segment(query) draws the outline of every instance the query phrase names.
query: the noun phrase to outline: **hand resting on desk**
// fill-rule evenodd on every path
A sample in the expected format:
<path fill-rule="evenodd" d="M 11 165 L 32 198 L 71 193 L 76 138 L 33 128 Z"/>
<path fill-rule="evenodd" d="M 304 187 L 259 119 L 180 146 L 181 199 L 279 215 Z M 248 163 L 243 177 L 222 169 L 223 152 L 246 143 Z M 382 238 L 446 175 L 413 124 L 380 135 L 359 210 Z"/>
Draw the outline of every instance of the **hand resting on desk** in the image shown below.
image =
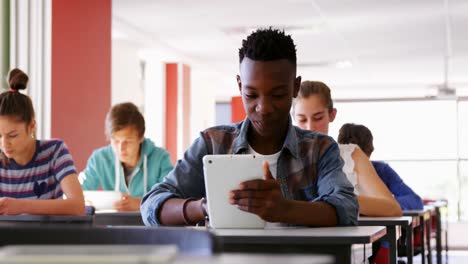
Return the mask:
<path fill-rule="evenodd" d="M 17 205 L 17 199 L 8 197 L 4 197 L 0 198 L 0 215 L 17 215 L 21 213 Z"/>
<path fill-rule="evenodd" d="M 114 208 L 118 211 L 139 211 L 140 209 L 140 207 L 141 199 L 125 194 L 122 193 L 122 198 L 118 201 L 114 203 Z"/>

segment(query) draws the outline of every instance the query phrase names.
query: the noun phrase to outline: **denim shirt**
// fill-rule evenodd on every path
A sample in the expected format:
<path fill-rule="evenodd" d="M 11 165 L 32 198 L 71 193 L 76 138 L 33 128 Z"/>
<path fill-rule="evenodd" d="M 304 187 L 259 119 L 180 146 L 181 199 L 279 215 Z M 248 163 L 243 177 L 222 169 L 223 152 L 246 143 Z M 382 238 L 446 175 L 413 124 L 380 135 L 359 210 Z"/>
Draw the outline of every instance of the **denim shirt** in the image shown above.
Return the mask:
<path fill-rule="evenodd" d="M 277 177 L 283 196 L 287 199 L 315 202 L 323 201 L 331 205 L 336 209 L 338 225 L 357 225 L 358 203 L 352 187 L 342 170 L 343 164 L 337 144 L 331 137 L 322 134 L 304 130 L 292 125 L 290 120 L 287 134 L 281 150 L 277 165 Z M 248 149 L 247 132 L 251 124 L 247 117 L 243 122 L 231 125 L 214 127 L 204 130 L 185 153 L 183 159 L 178 161 L 176 166 L 165 178 L 163 182 L 155 185 L 143 198 L 141 206 L 142 219 L 147 226 L 159 225 L 158 213 L 165 201 L 171 198 L 187 198 L 191 197 L 199 199 L 205 196 L 205 188 L 202 158 L 208 154 L 245 154 Z"/>

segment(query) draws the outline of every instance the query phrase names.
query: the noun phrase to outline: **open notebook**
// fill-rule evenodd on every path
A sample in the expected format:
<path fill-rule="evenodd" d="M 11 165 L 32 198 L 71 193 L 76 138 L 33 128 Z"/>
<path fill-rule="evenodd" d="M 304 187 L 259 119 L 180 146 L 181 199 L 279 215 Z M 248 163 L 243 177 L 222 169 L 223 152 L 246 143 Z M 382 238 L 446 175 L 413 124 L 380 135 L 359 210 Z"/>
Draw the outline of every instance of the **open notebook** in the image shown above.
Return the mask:
<path fill-rule="evenodd" d="M 114 203 L 120 200 L 121 198 L 121 194 L 120 192 L 112 191 L 105 191 L 102 190 L 98 191 L 83 191 L 86 205 L 92 205 L 97 210 L 114 210 Z"/>

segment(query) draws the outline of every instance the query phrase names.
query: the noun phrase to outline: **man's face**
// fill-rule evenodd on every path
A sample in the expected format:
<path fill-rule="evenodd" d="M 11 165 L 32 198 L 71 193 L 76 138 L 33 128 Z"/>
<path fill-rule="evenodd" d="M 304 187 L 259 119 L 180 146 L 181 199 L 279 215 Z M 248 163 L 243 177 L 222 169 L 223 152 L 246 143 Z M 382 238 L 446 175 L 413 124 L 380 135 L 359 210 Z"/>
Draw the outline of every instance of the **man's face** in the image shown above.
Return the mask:
<path fill-rule="evenodd" d="M 120 162 L 124 163 L 124 165 L 135 165 L 138 161 L 140 150 L 140 145 L 143 141 L 143 137 L 139 135 L 137 129 L 132 126 L 127 126 L 113 133 L 110 140 L 112 146 L 114 150 L 117 155 Z"/>
<path fill-rule="evenodd" d="M 256 61 L 245 57 L 240 66 L 240 76 L 236 76 L 240 92 L 242 96 L 243 104 L 248 117 L 251 122 L 254 129 L 259 135 L 269 137 L 281 131 L 281 126 L 286 126 L 288 119 L 293 97 L 296 97 L 300 85 L 301 77 L 296 77 L 295 66 L 290 62 L 285 59 L 270 61 Z"/>

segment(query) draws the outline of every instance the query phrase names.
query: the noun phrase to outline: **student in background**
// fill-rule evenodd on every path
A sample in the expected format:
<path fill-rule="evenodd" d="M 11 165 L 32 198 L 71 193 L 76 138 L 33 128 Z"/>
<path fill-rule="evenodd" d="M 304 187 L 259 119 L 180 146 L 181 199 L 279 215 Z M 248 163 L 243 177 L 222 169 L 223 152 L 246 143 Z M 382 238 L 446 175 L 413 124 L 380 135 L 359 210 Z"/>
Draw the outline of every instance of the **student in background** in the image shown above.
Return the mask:
<path fill-rule="evenodd" d="M 71 154 L 62 140 L 37 140 L 35 134 L 36 127 L 35 114 L 31 99 L 19 91 L 27 88 L 28 76 L 19 69 L 14 69 L 9 73 L 8 82 L 10 89 L 0 94 L 0 215 L 36 214 L 47 215 L 85 215 L 85 209 L 84 200 Z M 65 193 L 67 199 L 62 199 Z"/>
<path fill-rule="evenodd" d="M 161 182 L 166 175 L 172 170 L 169 153 L 165 150 L 155 146 L 153 142 L 149 139 L 144 137 L 145 129 L 145 121 L 143 116 L 138 109 L 133 103 L 128 102 L 118 104 L 112 107 L 107 115 L 105 125 L 106 131 L 106 135 L 110 140 L 110 145 L 101 148 L 93 152 L 84 171 L 80 173 L 80 181 L 84 190 L 114 190 L 122 193 L 122 199 L 114 204 L 114 208 L 120 211 L 138 211 L 140 207 L 141 199 L 154 184 Z"/>
<path fill-rule="evenodd" d="M 379 161 L 372 161 L 372 164 L 376 170 L 379 176 L 392 193 L 402 209 L 403 210 L 418 210 L 423 209 L 423 200 L 408 186 L 407 186 L 399 176 L 387 163 Z M 374 150 L 372 133 L 366 126 L 357 124 L 347 123 L 342 126 L 339 131 L 338 142 L 341 144 L 355 144 L 359 146 L 369 158 Z"/>
<path fill-rule="evenodd" d="M 371 161 L 379 176 L 392 193 L 402 209 L 403 210 L 416 210 L 423 209 L 423 203 L 421 199 L 411 188 L 406 185 L 395 171 L 386 163 L 378 161 Z M 373 141 L 373 137 L 371 132 L 366 126 L 351 123 L 347 123 L 342 126 L 339 131 L 338 140 L 340 144 L 357 144 L 369 158 L 374 150 Z M 369 258 L 370 263 L 387 263 L 387 257 L 386 250 L 380 250 L 388 247 L 387 243 L 373 243 L 373 249 L 377 254 Z M 420 231 L 415 229 L 414 232 L 414 238 L 415 248 L 417 248 L 416 243 L 420 242 Z M 405 245 L 405 239 L 399 239 L 398 241 L 399 245 Z M 405 230 L 403 230 L 402 238 L 406 237 L 405 234 Z"/>
<path fill-rule="evenodd" d="M 343 170 L 349 180 L 355 188 L 355 192 L 358 196 L 359 208 L 359 214 L 369 216 L 402 216 L 402 210 L 395 199 L 377 174 L 369 159 L 357 145 L 343 145 L 339 144 L 339 150 L 344 162 Z M 301 85 L 298 96 L 294 101 L 292 112 L 295 120 L 299 127 L 309 130 L 328 134 L 329 124 L 336 118 L 337 110 L 333 106 L 330 89 L 326 84 L 316 81 L 304 81 Z"/>
<path fill-rule="evenodd" d="M 328 136 L 300 129 L 292 125 L 289 113 L 293 98 L 297 95 L 301 79 L 296 73 L 296 49 L 291 37 L 283 32 L 272 28 L 256 30 L 243 41 L 239 51 L 240 73 L 237 77 L 237 83 L 247 115 L 246 119 L 240 123 L 209 128 L 201 132 L 199 137 L 186 152 L 184 157 L 169 174 L 162 183 L 155 186 L 144 198 L 141 206 L 142 218 L 146 225 L 191 225 L 204 220 L 207 212 L 203 209 L 205 190 L 202 158 L 208 154 L 252 154 L 257 153 L 267 156 L 269 161 L 264 164 L 264 179 L 248 181 L 239 184 L 238 189 L 230 191 L 230 202 L 241 210 L 255 214 L 268 222 L 285 223 L 312 226 L 356 225 L 357 221 L 358 206 L 352 187 L 342 172 L 343 163 L 339 155 L 339 150 L 336 142 Z"/>

